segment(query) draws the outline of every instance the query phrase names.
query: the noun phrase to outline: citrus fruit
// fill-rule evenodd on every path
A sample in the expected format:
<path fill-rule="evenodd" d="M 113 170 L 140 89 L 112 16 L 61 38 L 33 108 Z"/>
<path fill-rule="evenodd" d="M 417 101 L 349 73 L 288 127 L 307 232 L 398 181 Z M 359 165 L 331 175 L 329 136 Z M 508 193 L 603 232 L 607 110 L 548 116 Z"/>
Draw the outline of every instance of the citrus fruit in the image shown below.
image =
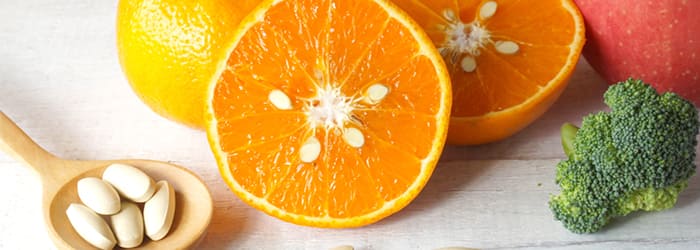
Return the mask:
<path fill-rule="evenodd" d="M 419 193 L 432 173 L 443 147 L 449 120 L 451 97 L 448 72 L 438 52 L 422 29 L 402 11 L 386 0 L 339 1 L 335 0 L 268 0 L 260 4 L 239 26 L 227 51 L 230 57 L 217 68 L 218 77 L 209 87 L 206 118 L 208 138 L 223 178 L 233 192 L 250 205 L 278 218 L 297 224 L 321 227 L 357 227 L 377 221 L 403 208 Z"/>
<path fill-rule="evenodd" d="M 184 1 L 176 0 L 120 0 L 118 5 L 117 22 L 117 41 L 119 58 L 124 72 L 133 89 L 140 99 L 158 114 L 193 127 L 203 128 L 204 98 L 208 84 L 214 76 L 217 63 L 226 57 L 221 46 L 231 40 L 235 26 L 261 0 L 235 0 L 229 1 L 217 0 Z"/>
<path fill-rule="evenodd" d="M 578 60 L 585 39 L 584 22 L 577 8 L 571 0 L 393 0 L 420 24 L 429 35 L 444 59 L 451 76 L 453 93 L 452 115 L 447 142 L 451 144 L 480 144 L 500 140 L 514 134 L 528 125 L 546 111 L 562 92 Z"/>

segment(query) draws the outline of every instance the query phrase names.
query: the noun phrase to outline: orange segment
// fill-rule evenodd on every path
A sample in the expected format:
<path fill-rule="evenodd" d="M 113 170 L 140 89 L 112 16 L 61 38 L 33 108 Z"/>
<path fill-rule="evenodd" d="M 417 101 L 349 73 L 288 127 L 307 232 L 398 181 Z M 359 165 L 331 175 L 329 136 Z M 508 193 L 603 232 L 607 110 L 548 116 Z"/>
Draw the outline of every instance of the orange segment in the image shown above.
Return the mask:
<path fill-rule="evenodd" d="M 368 135 L 367 146 L 367 150 L 361 150 L 359 157 L 367 160 L 366 164 L 373 167 L 368 169 L 369 175 L 374 177 L 376 180 L 374 187 L 379 195 L 385 200 L 392 200 L 398 197 L 407 189 L 411 186 L 415 178 L 421 173 L 420 162 L 421 159 L 402 150 L 398 147 L 386 141 L 379 139 L 374 135 Z M 379 157 L 377 157 L 383 155 L 393 155 L 391 159 L 383 160 Z"/>
<path fill-rule="evenodd" d="M 413 62 L 420 48 L 418 44 L 410 43 L 406 43 L 402 41 L 403 37 L 407 36 L 405 28 L 402 24 L 394 20 L 386 21 L 382 32 L 377 36 L 375 41 L 371 47 L 366 49 L 366 52 L 357 63 L 355 70 L 344 82 L 343 87 L 345 91 L 356 91 L 360 88 L 377 81 L 390 75 L 401 68 L 403 62 Z M 377 67 L 374 65 L 385 65 L 382 67 Z"/>
<path fill-rule="evenodd" d="M 582 17 L 571 0 L 393 0 L 419 23 L 424 28 L 440 51 L 450 72 L 454 93 L 448 143 L 457 144 L 478 144 L 496 141 L 518 132 L 545 112 L 561 93 L 578 60 L 584 41 L 584 27 Z M 511 51 L 499 46 L 505 43 L 517 46 Z M 493 13 L 484 17 L 481 13 Z"/>
<path fill-rule="evenodd" d="M 366 65 L 362 59 L 368 55 L 374 54 L 368 49 L 379 48 L 388 48 L 388 46 L 374 45 L 377 43 L 387 42 L 386 37 L 390 33 L 388 24 L 391 19 L 388 18 L 388 13 L 380 9 L 365 9 L 364 4 L 351 1 L 334 1 L 336 7 L 329 24 L 333 29 L 329 31 L 328 40 L 328 62 L 330 62 L 328 71 L 331 80 L 343 84 L 353 72 L 355 68 Z M 345 27 L 356 30 L 354 32 L 346 32 L 346 30 L 336 30 L 335 27 Z M 360 22 L 367 22 L 366 26 L 355 27 L 354 24 Z M 355 36 L 356 32 L 364 33 L 362 36 Z M 397 49 L 397 51 L 405 52 L 405 49 Z"/>
<path fill-rule="evenodd" d="M 222 176 L 233 192 L 250 205 L 278 218 L 297 224 L 324 227 L 355 227 L 375 222 L 403 208 L 419 193 L 432 173 L 446 138 L 451 100 L 451 90 L 448 71 L 428 37 L 405 13 L 386 0 L 341 1 L 337 0 L 272 0 L 264 2 L 243 21 L 230 45 L 228 59 L 219 66 L 217 80 L 211 83 L 208 95 L 207 126 L 208 136 Z"/>

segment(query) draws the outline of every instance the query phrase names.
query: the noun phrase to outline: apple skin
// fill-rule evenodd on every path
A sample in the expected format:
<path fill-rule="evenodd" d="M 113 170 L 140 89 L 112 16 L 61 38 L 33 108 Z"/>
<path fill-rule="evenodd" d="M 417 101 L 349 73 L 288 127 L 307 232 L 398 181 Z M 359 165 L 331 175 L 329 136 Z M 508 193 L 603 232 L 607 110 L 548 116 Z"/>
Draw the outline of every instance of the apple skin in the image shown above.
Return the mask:
<path fill-rule="evenodd" d="M 640 79 L 654 86 L 659 92 L 672 91 L 692 101 L 698 106 L 700 102 L 700 0 L 575 0 L 586 21 L 587 41 L 582 53 L 589 63 L 608 83 L 612 84 L 632 77 Z"/>

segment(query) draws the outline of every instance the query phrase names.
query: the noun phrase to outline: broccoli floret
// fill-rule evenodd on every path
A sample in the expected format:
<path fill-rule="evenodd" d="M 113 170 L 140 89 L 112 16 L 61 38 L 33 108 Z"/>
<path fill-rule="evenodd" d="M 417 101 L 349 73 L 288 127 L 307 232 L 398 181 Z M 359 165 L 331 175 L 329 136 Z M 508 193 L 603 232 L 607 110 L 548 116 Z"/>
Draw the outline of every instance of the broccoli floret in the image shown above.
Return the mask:
<path fill-rule="evenodd" d="M 659 94 L 650 86 L 639 80 L 630 79 L 610 87 L 604 95 L 605 102 L 612 111 L 588 115 L 584 118 L 580 129 L 570 124 L 565 124 L 562 128 L 562 144 L 568 158 L 557 164 L 556 182 L 561 188 L 561 193 L 551 197 L 549 205 L 556 219 L 561 221 L 566 228 L 575 233 L 590 233 L 598 231 L 614 217 L 623 216 L 635 211 L 658 211 L 673 207 L 680 192 L 687 187 L 689 178 L 695 174 L 695 150 L 699 124 L 697 111 L 693 104 L 672 93 Z"/>

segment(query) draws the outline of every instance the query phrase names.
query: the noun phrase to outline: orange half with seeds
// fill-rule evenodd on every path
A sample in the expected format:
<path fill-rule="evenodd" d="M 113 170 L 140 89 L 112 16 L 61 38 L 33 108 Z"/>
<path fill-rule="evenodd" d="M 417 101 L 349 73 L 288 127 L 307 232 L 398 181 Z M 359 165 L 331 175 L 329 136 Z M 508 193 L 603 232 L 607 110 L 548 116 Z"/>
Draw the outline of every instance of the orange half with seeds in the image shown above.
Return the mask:
<path fill-rule="evenodd" d="M 440 55 L 422 29 L 401 10 L 386 0 L 278 0 L 263 2 L 241 23 L 229 48 L 229 58 L 219 65 L 217 80 L 211 84 L 208 94 L 207 127 L 208 136 L 222 176 L 233 192 L 250 205 L 280 219 L 298 224 L 321 227 L 356 227 L 375 222 L 405 207 L 423 188 L 433 171 L 445 142 L 451 102 L 449 75 Z"/>
<path fill-rule="evenodd" d="M 585 39 L 584 20 L 572 0 L 392 0 L 409 13 L 427 32 L 443 57 L 451 75 L 453 91 L 452 117 L 449 130 L 448 144 L 482 144 L 496 141 L 509 137 L 522 129 L 539 117 L 554 103 L 566 86 L 580 55 Z"/>

